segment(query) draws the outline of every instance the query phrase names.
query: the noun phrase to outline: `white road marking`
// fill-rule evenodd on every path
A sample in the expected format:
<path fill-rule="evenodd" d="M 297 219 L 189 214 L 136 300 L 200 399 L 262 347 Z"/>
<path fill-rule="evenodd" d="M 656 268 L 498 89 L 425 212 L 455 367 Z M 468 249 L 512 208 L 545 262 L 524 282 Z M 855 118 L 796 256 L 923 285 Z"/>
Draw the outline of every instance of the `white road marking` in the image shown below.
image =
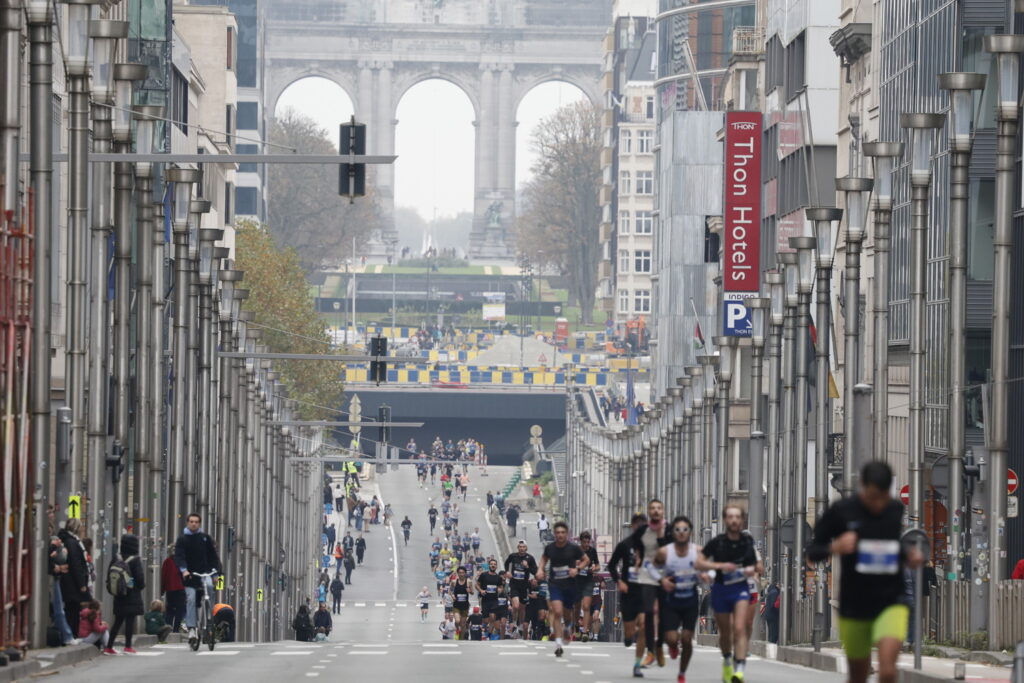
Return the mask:
<path fill-rule="evenodd" d="M 385 607 L 387 606 L 386 603 L 382 602 L 375 602 L 374 605 L 374 607 Z"/>
<path fill-rule="evenodd" d="M 231 643 L 228 645 L 224 646 L 231 649 L 242 649 L 255 648 L 257 644 L 253 643 Z"/>
<path fill-rule="evenodd" d="M 322 664 L 332 663 L 331 662 L 331 661 L 327 659 L 322 659 L 318 661 Z"/>
<path fill-rule="evenodd" d="M 395 608 L 403 608 L 408 606 L 408 604 L 406 603 L 396 603 Z"/>
<path fill-rule="evenodd" d="M 577 664 L 571 664 L 571 663 L 566 666 L 569 668 L 580 668 L 581 665 Z"/>
<path fill-rule="evenodd" d="M 320 674 L 317 672 L 307 672 L 305 675 L 308 677 L 318 677 Z"/>
<path fill-rule="evenodd" d="M 153 646 L 153 648 L 164 649 L 186 649 L 189 647 L 184 644 L 158 644 Z"/>
<path fill-rule="evenodd" d="M 196 653 L 199 655 L 206 656 L 228 656 L 237 655 L 241 653 L 241 652 L 237 650 L 229 651 L 221 650 L 217 650 L 211 651 L 207 650 Z M 289 652 L 283 654 L 294 654 Z M 272 654 L 278 654 L 277 652 Z"/>
<path fill-rule="evenodd" d="M 448 651 L 444 650 L 439 651 L 426 651 L 421 654 L 426 655 L 460 655 L 461 652 L 457 650 Z"/>
<path fill-rule="evenodd" d="M 351 655 L 386 655 L 388 651 L 384 650 L 377 650 L 373 651 L 363 650 L 354 650 L 348 654 Z"/>
<path fill-rule="evenodd" d="M 579 672 L 583 675 L 593 675 L 593 672 L 588 670 L 582 670 Z"/>
<path fill-rule="evenodd" d="M 377 644 L 352 644 L 352 648 L 364 648 L 377 649 L 381 646 Z"/>
<path fill-rule="evenodd" d="M 363 602 L 358 602 L 353 604 L 356 607 L 365 607 L 367 603 Z"/>
<path fill-rule="evenodd" d="M 512 648 L 525 649 L 528 647 L 526 644 L 510 643 L 495 643 L 492 647 L 499 648 Z"/>
<path fill-rule="evenodd" d="M 451 643 L 423 643 L 422 646 L 424 648 L 457 648 L 459 644 Z"/>
<path fill-rule="evenodd" d="M 499 652 L 498 654 L 501 656 L 535 656 L 538 654 L 535 652 Z"/>
<path fill-rule="evenodd" d="M 269 654 L 277 656 L 284 655 L 308 655 L 313 654 L 313 650 L 284 650 L 282 651 L 275 651 Z M 238 654 L 237 651 L 232 654 Z"/>
<path fill-rule="evenodd" d="M 290 645 L 286 645 L 283 647 L 294 649 L 305 649 L 309 647 L 308 644 L 288 644 Z"/>
<path fill-rule="evenodd" d="M 607 653 L 582 653 L 573 651 L 568 653 L 569 654 L 576 657 L 610 657 L 611 655 Z"/>
<path fill-rule="evenodd" d="M 144 651 L 140 651 L 131 656 L 158 656 L 163 655 L 166 653 L 162 651 L 152 652 Z"/>

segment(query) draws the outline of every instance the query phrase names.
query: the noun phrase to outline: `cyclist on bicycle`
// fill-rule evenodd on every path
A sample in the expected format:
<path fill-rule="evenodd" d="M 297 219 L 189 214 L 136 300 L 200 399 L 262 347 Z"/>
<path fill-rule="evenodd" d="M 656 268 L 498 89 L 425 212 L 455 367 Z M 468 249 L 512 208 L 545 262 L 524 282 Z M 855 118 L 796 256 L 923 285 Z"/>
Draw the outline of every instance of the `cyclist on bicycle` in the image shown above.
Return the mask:
<path fill-rule="evenodd" d="M 203 577 L 202 581 L 192 574 L 223 574 L 221 563 L 213 539 L 200 528 L 201 518 L 197 513 L 189 513 L 183 534 L 175 541 L 174 562 L 181 573 L 186 593 L 186 612 L 185 621 L 190 639 L 197 637 L 196 630 L 197 617 L 196 610 L 196 588 L 202 588 L 212 603 L 213 585 L 212 576 Z"/>
<path fill-rule="evenodd" d="M 403 531 L 405 545 L 408 545 L 408 541 L 409 541 L 412 523 L 407 514 L 401 524 L 401 527 Z"/>

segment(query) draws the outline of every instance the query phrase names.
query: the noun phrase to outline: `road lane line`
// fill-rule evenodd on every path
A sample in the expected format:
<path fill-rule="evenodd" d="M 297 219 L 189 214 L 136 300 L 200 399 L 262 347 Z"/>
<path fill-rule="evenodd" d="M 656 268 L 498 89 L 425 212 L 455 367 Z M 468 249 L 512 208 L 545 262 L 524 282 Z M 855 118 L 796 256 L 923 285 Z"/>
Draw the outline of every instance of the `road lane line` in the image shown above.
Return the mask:
<path fill-rule="evenodd" d="M 358 602 L 353 604 L 356 607 L 365 607 L 367 603 L 363 602 Z"/>
<path fill-rule="evenodd" d="M 499 656 L 535 656 L 539 653 L 535 652 L 531 652 L 527 651 L 525 652 L 498 652 Z"/>
<path fill-rule="evenodd" d="M 217 650 L 211 651 L 207 650 L 207 651 L 198 652 L 197 654 L 203 656 L 228 656 L 237 655 L 242 652 L 238 650 L 227 651 L 223 650 Z M 293 654 L 289 652 L 284 654 Z"/>
<path fill-rule="evenodd" d="M 459 647 L 458 644 L 440 643 L 423 643 L 422 646 L 424 648 L 455 648 Z"/>
<path fill-rule="evenodd" d="M 370 650 L 354 650 L 348 654 L 351 655 L 386 655 L 388 654 L 386 650 L 368 651 Z"/>
<path fill-rule="evenodd" d="M 571 663 L 567 665 L 567 668 L 580 668 L 581 665 L 577 664 L 573 664 Z"/>
<path fill-rule="evenodd" d="M 375 602 L 374 605 L 374 607 L 385 607 L 387 606 L 386 603 L 382 602 Z"/>
<path fill-rule="evenodd" d="M 274 651 L 269 654 L 277 656 L 283 656 L 294 655 L 303 656 L 313 654 L 313 650 L 284 650 L 280 651 Z M 238 654 L 237 651 L 232 654 Z"/>
<path fill-rule="evenodd" d="M 131 656 L 158 656 L 166 654 L 164 651 L 150 652 L 146 651 L 140 651 Z"/>
<path fill-rule="evenodd" d="M 461 652 L 457 650 L 447 650 L 431 651 L 429 650 L 422 653 L 424 655 L 461 655 Z"/>
<path fill-rule="evenodd" d="M 588 670 L 582 670 L 579 672 L 583 675 L 593 675 L 593 672 Z"/>
<path fill-rule="evenodd" d="M 364 643 L 360 644 L 352 644 L 352 648 L 363 648 L 378 649 L 383 646 L 376 644 L 371 644 Z"/>
<path fill-rule="evenodd" d="M 305 673 L 306 677 L 317 677 L 320 675 L 319 672 L 309 672 Z"/>
<path fill-rule="evenodd" d="M 408 606 L 408 604 L 406 603 L 396 603 L 395 608 L 404 608 Z"/>
<path fill-rule="evenodd" d="M 571 651 L 567 653 L 575 657 L 610 657 L 611 655 L 607 653 L 584 653 Z"/>

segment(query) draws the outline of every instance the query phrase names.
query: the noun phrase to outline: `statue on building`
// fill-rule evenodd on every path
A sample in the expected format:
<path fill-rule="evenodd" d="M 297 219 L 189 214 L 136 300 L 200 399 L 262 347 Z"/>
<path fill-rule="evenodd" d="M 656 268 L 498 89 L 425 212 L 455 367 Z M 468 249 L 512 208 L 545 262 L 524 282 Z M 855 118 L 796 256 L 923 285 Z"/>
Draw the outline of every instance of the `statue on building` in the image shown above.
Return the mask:
<path fill-rule="evenodd" d="M 495 201 L 490 204 L 485 213 L 485 225 L 489 228 L 497 228 L 501 227 L 501 215 L 503 206 L 503 202 L 499 201 Z"/>

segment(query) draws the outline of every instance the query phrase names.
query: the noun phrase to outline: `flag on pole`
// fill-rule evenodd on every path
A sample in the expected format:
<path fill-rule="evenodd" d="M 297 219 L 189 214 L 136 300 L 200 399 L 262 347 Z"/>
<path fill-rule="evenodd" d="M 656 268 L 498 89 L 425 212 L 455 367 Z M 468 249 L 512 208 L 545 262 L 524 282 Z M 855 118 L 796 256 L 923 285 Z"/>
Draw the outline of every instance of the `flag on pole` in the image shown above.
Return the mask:
<path fill-rule="evenodd" d="M 626 401 L 626 419 L 625 421 L 627 425 L 634 425 L 638 423 L 636 405 L 635 390 L 632 371 L 627 371 Z"/>
<path fill-rule="evenodd" d="M 693 341 L 695 350 L 701 350 L 706 348 L 706 342 L 700 326 L 699 318 L 692 296 L 690 299 L 691 306 L 695 317 L 694 339 Z"/>

